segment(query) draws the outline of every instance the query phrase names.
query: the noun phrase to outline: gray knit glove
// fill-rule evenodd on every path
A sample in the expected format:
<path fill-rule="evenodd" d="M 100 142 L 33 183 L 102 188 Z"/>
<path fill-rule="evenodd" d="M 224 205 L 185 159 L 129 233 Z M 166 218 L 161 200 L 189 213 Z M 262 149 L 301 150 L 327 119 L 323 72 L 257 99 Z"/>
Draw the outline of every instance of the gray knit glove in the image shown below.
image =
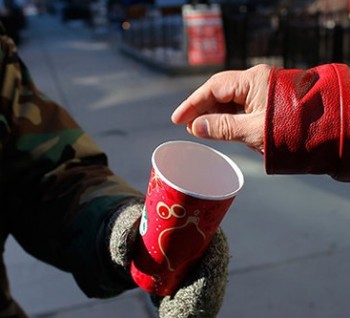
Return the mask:
<path fill-rule="evenodd" d="M 151 295 L 151 298 L 154 304 L 158 309 L 159 317 L 164 318 L 214 318 L 218 313 L 222 304 L 223 299 L 227 282 L 227 272 L 229 257 L 229 250 L 227 241 L 223 232 L 220 228 L 214 236 L 212 241 L 207 250 L 197 265 L 189 275 L 188 279 L 178 291 L 172 296 L 162 297 Z M 109 247 L 113 261 L 127 269 L 129 268 L 130 262 L 135 241 L 138 234 L 138 226 L 143 207 L 143 203 L 132 202 L 123 207 L 116 220 L 113 220 L 112 228 Z"/>

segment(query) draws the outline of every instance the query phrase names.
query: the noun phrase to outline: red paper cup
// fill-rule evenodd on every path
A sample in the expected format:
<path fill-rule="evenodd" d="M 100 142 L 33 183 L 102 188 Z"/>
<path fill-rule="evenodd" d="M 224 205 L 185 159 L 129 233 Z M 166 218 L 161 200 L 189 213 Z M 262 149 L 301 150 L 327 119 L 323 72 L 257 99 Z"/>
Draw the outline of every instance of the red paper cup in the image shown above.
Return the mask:
<path fill-rule="evenodd" d="M 219 152 L 207 146 L 197 143 L 186 141 L 170 141 L 158 146 L 152 154 L 152 167 L 145 204 L 140 225 L 140 238 L 136 255 L 131 264 L 131 275 L 137 284 L 148 292 L 162 296 L 173 294 L 186 277 L 188 273 L 202 255 L 208 246 L 219 225 L 244 182 L 243 174 L 238 167 L 231 159 Z"/>

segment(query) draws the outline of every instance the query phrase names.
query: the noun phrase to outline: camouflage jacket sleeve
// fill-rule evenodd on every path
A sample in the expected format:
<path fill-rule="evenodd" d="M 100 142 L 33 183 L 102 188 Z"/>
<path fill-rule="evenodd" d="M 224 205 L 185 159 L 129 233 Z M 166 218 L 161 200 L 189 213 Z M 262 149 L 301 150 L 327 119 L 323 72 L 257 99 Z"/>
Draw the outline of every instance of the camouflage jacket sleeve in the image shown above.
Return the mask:
<path fill-rule="evenodd" d="M 127 279 L 123 279 L 123 274 L 111 273 L 106 267 L 103 251 L 103 227 L 107 219 L 121 203 L 131 198 L 142 198 L 141 194 L 132 188 L 123 180 L 111 172 L 107 165 L 106 156 L 69 115 L 65 110 L 49 99 L 36 88 L 25 66 L 16 53 L 16 48 L 6 36 L 0 36 L 0 158 L 1 168 L 0 181 L 2 189 L 1 208 L 2 219 L 6 219 L 8 230 L 24 248 L 28 252 L 37 258 L 73 274 L 79 285 L 89 297 L 108 297 L 119 293 L 126 288 L 132 287 Z"/>

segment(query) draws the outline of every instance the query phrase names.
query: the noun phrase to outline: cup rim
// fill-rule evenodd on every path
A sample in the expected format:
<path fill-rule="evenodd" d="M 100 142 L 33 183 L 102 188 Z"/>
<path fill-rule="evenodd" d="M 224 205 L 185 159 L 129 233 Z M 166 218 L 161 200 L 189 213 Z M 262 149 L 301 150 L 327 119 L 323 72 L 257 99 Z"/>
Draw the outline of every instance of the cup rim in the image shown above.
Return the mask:
<path fill-rule="evenodd" d="M 244 184 L 244 176 L 241 170 L 237 164 L 229 157 L 223 153 L 207 145 L 197 142 L 190 141 L 186 140 L 173 140 L 167 141 L 162 143 L 155 148 L 152 154 L 151 162 L 153 168 L 156 172 L 163 179 L 172 187 L 178 191 L 196 198 L 210 200 L 219 200 L 217 201 L 229 199 L 235 197 L 237 193 L 241 190 Z M 155 163 L 155 157 L 158 150 L 163 147 L 170 144 L 175 144 L 177 143 L 190 144 L 204 148 L 212 151 L 221 157 L 231 166 L 235 173 L 237 177 L 238 182 L 238 186 L 235 190 L 223 195 L 208 195 L 202 194 L 182 188 L 175 184 L 171 181 L 160 171 Z"/>

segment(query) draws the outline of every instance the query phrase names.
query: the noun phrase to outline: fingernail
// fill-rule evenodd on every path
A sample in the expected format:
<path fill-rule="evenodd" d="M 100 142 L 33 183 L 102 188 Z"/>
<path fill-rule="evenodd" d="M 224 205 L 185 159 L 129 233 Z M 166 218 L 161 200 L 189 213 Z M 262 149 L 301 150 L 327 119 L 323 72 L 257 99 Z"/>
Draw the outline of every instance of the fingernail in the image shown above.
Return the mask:
<path fill-rule="evenodd" d="M 186 126 L 187 131 L 189 134 L 193 134 L 191 126 L 187 125 L 187 128 Z"/>
<path fill-rule="evenodd" d="M 171 116 L 171 120 L 173 123 L 177 123 L 177 117 L 178 117 L 175 112 L 175 110 Z"/>
<path fill-rule="evenodd" d="M 194 129 L 195 127 L 194 131 L 195 135 L 197 135 L 205 138 L 210 136 L 209 123 L 207 119 L 199 119 L 195 122 Z M 193 131 L 193 126 L 192 129 Z"/>

